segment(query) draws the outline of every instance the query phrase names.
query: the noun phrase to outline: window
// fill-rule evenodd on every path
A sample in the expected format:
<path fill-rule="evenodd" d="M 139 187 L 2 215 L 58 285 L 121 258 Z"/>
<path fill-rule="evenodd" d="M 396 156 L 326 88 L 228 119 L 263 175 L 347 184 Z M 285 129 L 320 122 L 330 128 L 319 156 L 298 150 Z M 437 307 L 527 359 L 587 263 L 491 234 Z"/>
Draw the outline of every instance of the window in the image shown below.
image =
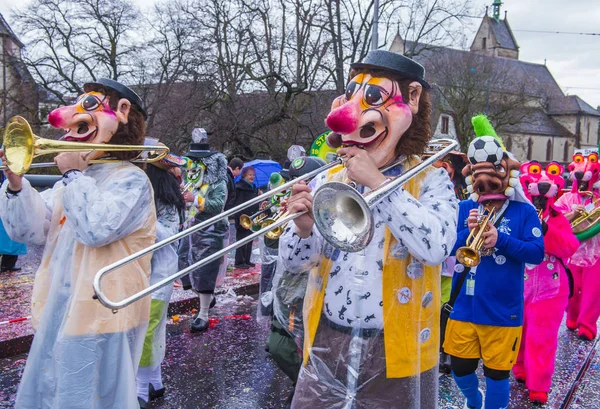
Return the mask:
<path fill-rule="evenodd" d="M 533 148 L 533 142 L 532 138 L 529 138 L 528 142 L 527 151 L 527 158 L 528 160 L 532 160 Z"/>
<path fill-rule="evenodd" d="M 569 153 L 569 145 L 568 141 L 565 141 L 563 156 L 563 162 L 567 162 L 568 161 Z"/>
<path fill-rule="evenodd" d="M 445 116 L 442 116 L 441 121 L 442 119 L 441 126 L 441 133 L 444 134 L 448 134 L 449 132 L 449 117 Z"/>
<path fill-rule="evenodd" d="M 547 142 L 546 155 L 546 161 L 551 161 L 552 159 L 552 140 L 550 139 L 549 138 Z"/>
<path fill-rule="evenodd" d="M 482 45 L 483 49 L 486 49 L 487 47 L 487 39 L 488 38 L 484 37 L 482 39 Z"/>
<path fill-rule="evenodd" d="M 589 144 L 590 142 L 590 125 L 591 125 L 589 121 L 587 123 L 587 135 L 586 139 Z"/>

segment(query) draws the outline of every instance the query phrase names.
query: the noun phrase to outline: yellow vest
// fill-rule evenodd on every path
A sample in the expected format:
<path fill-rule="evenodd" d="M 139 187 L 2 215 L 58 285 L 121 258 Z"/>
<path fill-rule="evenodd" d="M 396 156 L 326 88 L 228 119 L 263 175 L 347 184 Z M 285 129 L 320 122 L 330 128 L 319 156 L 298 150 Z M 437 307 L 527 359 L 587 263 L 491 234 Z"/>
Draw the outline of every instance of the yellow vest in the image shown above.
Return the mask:
<path fill-rule="evenodd" d="M 382 276 L 383 300 L 383 332 L 386 361 L 386 374 L 388 378 L 399 378 L 412 376 L 431 369 L 437 365 L 439 348 L 440 288 L 440 266 L 422 266 L 422 274 L 407 274 L 407 268 L 414 261 L 411 255 L 402 260 L 392 257 L 391 252 L 397 240 L 386 227 L 384 251 L 384 264 Z M 320 264 L 310 272 L 304 306 L 304 324 L 305 328 L 304 349 L 304 366 L 308 363 L 310 352 L 323 310 L 324 294 L 332 262 L 324 256 Z M 429 170 L 425 170 L 404 185 L 405 190 L 417 199 L 423 179 Z M 328 176 L 330 181 L 337 172 L 336 179 L 346 173 L 341 166 L 330 169 Z M 419 160 L 415 157 L 405 161 L 404 169 L 417 165 Z"/>

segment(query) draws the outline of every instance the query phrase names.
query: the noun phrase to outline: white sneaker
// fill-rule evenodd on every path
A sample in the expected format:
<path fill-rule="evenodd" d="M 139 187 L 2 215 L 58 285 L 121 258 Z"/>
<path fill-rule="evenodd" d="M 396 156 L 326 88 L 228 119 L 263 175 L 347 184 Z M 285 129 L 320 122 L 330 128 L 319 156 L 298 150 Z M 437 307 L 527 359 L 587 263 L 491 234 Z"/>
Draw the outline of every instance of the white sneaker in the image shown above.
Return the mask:
<path fill-rule="evenodd" d="M 479 388 L 479 391 L 481 395 L 482 399 L 482 404 L 481 409 L 485 409 L 485 403 L 484 405 L 485 399 L 485 394 L 481 388 Z M 465 401 L 464 405 L 464 409 L 470 409 L 466 401 Z"/>

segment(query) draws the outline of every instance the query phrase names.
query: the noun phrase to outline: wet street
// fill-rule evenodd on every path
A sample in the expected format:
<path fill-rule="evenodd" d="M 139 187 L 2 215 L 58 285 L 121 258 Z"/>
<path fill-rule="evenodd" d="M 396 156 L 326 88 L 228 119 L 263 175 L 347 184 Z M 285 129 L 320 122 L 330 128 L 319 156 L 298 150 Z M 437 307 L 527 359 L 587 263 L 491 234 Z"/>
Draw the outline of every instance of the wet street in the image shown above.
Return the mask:
<path fill-rule="evenodd" d="M 256 301 L 249 296 L 233 298 L 224 295 L 219 297 L 219 304 L 210 313 L 219 320 L 214 327 L 202 334 L 189 334 L 190 314 L 177 316 L 168 325 L 167 356 L 163 365 L 163 374 L 167 391 L 164 398 L 152 402 L 151 408 L 162 409 L 202 409 L 207 408 L 230 409 L 258 409 L 285 408 L 285 403 L 292 389 L 291 381 L 278 369 L 265 350 L 265 344 L 268 333 L 268 322 L 256 322 Z M 595 353 L 599 345 L 578 340 L 573 333 L 563 328 L 561 332 L 557 366 L 552 390 L 547 408 L 600 409 L 600 354 Z M 26 354 L 0 360 L 0 408 L 10 408 L 16 392 L 20 376 L 25 363 Z M 463 401 L 451 377 L 446 375 L 440 377 L 439 407 L 443 409 L 462 409 Z M 511 402 L 509 409 L 526 409 L 539 407 L 528 403 L 526 390 L 523 385 L 511 380 Z M 251 320 L 242 319 L 244 314 L 251 314 Z"/>
<path fill-rule="evenodd" d="M 255 269 L 230 271 L 219 291 L 217 306 L 211 310 L 211 316 L 219 320 L 214 327 L 202 334 L 191 334 L 189 330 L 190 320 L 197 302 L 192 293 L 176 290 L 171 300 L 173 315 L 167 326 L 168 332 L 166 358 L 163 364 L 163 378 L 167 390 L 164 398 L 152 402 L 150 407 L 156 409 L 283 409 L 292 390 L 292 383 L 278 368 L 265 350 L 270 324 L 263 319 L 259 323 L 256 318 L 258 282 L 260 266 Z M 600 344 L 581 341 L 563 326 L 559 335 L 559 347 L 553 384 L 548 403 L 544 408 L 553 409 L 600 409 Z M 0 301 L 0 312 L 3 317 L 14 318 L 27 315 L 34 271 L 42 250 L 31 247 L 29 255 L 20 259 L 23 272 L 1 278 L 2 297 Z M 0 359 L 0 408 L 12 408 L 18 385 L 28 354 L 11 355 L 8 349 L 7 358 Z M 463 409 L 464 401 L 450 376 L 440 376 L 439 409 Z M 528 403 L 528 393 L 524 385 L 511 380 L 511 409 L 529 409 L 541 407 Z M 19 337 L 32 332 L 29 321 L 0 328 L 0 341 Z M 260 263 L 256 247 L 253 262 Z M 481 386 L 485 389 L 485 383 L 480 369 Z M 243 288 L 252 296 L 240 295 Z M 251 319 L 242 319 L 245 314 L 250 314 Z"/>
<path fill-rule="evenodd" d="M 292 390 L 292 383 L 276 366 L 265 350 L 265 345 L 269 327 L 267 323 L 259 324 L 256 320 L 256 301 L 248 297 L 235 303 L 223 296 L 219 298 L 221 302 L 211 311 L 211 315 L 220 320 L 214 327 L 203 333 L 193 334 L 189 333 L 190 316 L 180 315 L 178 322 L 168 324 L 168 338 L 166 358 L 163 364 L 163 372 L 164 382 L 167 389 L 165 397 L 151 403 L 153 408 L 207 408 L 232 409 L 283 408 L 288 397 Z M 11 408 L 16 392 L 21 373 L 25 364 L 26 353 L 18 356 L 0 360 L 0 408 Z M 253 319 L 248 320 L 237 318 L 250 313 Z"/>

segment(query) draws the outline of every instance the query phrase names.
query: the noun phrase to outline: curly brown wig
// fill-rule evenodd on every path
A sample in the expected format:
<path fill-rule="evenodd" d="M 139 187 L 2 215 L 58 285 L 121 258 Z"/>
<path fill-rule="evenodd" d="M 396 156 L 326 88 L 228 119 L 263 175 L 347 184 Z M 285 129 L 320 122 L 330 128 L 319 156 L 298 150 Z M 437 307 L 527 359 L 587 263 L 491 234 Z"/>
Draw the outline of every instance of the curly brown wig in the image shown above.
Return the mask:
<path fill-rule="evenodd" d="M 127 124 L 120 123 L 116 132 L 111 139 L 110 144 L 129 145 L 143 145 L 146 134 L 146 123 L 142 113 L 138 107 L 132 103 L 128 117 Z M 114 90 L 99 86 L 92 88 L 95 91 L 100 92 L 109 97 L 109 105 L 112 110 L 118 112 L 118 103 L 123 97 Z M 109 156 L 125 161 L 135 159 L 140 153 L 140 151 L 126 151 L 124 152 L 111 152 Z"/>
<path fill-rule="evenodd" d="M 396 155 L 420 155 L 424 153 L 428 146 L 431 135 L 430 119 L 431 111 L 431 103 L 428 89 L 423 88 L 420 96 L 418 113 L 413 118 L 411 125 L 405 133 L 400 139 L 396 148 Z M 416 81 L 402 77 L 399 75 L 385 70 L 373 69 L 351 69 L 349 76 L 349 80 L 360 74 L 369 74 L 374 77 L 384 78 L 388 78 L 398 83 L 404 101 L 409 101 L 409 85 Z"/>

